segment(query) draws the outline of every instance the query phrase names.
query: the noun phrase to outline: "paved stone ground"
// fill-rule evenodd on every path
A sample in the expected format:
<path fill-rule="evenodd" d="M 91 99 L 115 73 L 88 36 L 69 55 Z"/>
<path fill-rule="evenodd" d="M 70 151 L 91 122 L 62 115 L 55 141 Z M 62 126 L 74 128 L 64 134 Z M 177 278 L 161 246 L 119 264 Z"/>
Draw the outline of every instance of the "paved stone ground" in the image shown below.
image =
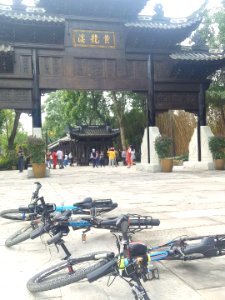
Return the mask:
<path fill-rule="evenodd" d="M 165 242 L 180 235 L 189 235 L 225 233 L 225 171 L 207 171 L 197 172 L 183 171 L 181 167 L 175 167 L 173 173 L 149 173 L 142 171 L 137 171 L 135 167 L 129 169 L 125 167 L 111 168 L 107 167 L 95 169 L 91 167 L 69 167 L 62 170 L 51 170 L 51 177 L 39 180 L 43 186 L 40 194 L 49 202 L 70 204 L 85 197 L 90 196 L 94 198 L 111 198 L 119 204 L 118 208 L 107 215 L 117 215 L 123 213 L 138 213 L 144 215 L 150 215 L 161 220 L 160 226 L 156 228 L 136 234 L 134 239 L 141 240 L 152 245 Z M 47 236 L 40 239 L 30 240 L 8 249 L 4 245 L 5 239 L 24 224 L 4 220 L 0 220 L 0 255 L 1 277 L 1 299 L 38 300 L 47 299 L 66 300 L 75 299 L 90 300 L 95 299 L 99 300 L 132 299 L 132 295 L 127 284 L 118 278 L 111 286 L 107 288 L 107 277 L 91 284 L 87 283 L 75 284 L 59 289 L 39 294 L 30 294 L 26 288 L 26 282 L 34 274 L 60 260 L 62 253 L 57 251 L 55 247 L 46 245 Z M 160 273 L 160 280 L 155 280 L 144 284 L 152 300 L 186 300 L 215 299 L 220 300 L 225 299 L 225 257 L 189 262 L 169 262 L 157 263 Z M 27 179 L 25 171 L 21 174 L 16 171 L 0 172 L 0 210 L 17 207 L 28 204 L 33 190 L 35 179 Z M 65 238 L 68 247 L 74 256 L 86 252 L 97 250 L 115 250 L 114 238 L 108 231 L 93 229 L 87 236 L 87 243 L 81 244 L 81 231 L 73 231 Z"/>

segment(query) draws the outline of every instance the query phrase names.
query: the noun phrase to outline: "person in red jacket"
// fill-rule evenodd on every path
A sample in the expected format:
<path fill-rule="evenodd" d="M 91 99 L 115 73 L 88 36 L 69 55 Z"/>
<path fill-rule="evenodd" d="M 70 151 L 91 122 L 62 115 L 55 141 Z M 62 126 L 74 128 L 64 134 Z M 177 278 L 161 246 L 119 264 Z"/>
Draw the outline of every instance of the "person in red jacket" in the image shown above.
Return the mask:
<path fill-rule="evenodd" d="M 57 161 L 58 163 L 57 158 L 57 154 L 54 150 L 52 153 L 53 167 L 53 169 L 56 169 Z"/>
<path fill-rule="evenodd" d="M 132 164 L 131 152 L 131 148 L 129 145 L 126 151 L 126 159 L 127 167 L 130 168 Z"/>

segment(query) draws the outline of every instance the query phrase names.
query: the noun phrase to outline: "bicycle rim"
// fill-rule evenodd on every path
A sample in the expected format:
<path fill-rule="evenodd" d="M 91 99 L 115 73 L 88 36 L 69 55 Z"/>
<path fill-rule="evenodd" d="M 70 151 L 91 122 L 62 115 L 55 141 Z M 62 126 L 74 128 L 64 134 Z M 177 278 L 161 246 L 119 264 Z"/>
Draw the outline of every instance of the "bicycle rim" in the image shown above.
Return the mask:
<path fill-rule="evenodd" d="M 81 280 L 85 279 L 86 275 L 96 269 L 108 262 L 108 259 L 102 259 L 96 260 L 93 256 L 107 252 L 96 252 L 94 253 L 88 254 L 80 257 L 69 259 L 66 261 L 61 262 L 46 269 L 37 274 L 30 279 L 27 283 L 27 287 L 29 291 L 34 293 L 36 292 L 40 292 L 62 287 Z"/>

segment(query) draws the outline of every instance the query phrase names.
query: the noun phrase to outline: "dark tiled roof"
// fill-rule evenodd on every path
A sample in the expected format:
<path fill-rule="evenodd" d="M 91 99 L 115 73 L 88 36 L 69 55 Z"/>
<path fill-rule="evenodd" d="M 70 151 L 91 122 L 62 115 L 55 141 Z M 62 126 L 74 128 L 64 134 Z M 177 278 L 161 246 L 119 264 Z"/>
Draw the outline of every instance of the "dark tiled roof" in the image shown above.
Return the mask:
<path fill-rule="evenodd" d="M 8 9 L 1 9 L 1 6 L 0 9 L 0 17 L 3 17 L 16 21 L 42 22 L 49 23 L 64 23 L 65 21 L 65 19 L 60 17 L 47 15 L 42 13 L 38 11 L 15 11 Z"/>
<path fill-rule="evenodd" d="M 119 129 L 111 129 L 111 127 L 102 125 L 89 125 L 91 126 L 86 125 L 83 126 L 79 126 L 74 128 L 70 128 L 70 133 L 71 137 L 83 137 L 87 136 L 92 137 L 97 137 L 116 136 L 120 133 Z"/>
<path fill-rule="evenodd" d="M 198 16 L 194 18 L 180 19 L 169 19 L 165 18 L 159 19 L 154 19 L 153 17 L 147 16 L 139 16 L 138 19 L 132 22 L 125 23 L 125 27 L 137 28 L 144 29 L 167 30 L 173 30 L 185 28 L 190 27 L 201 22 L 202 17 Z"/>
<path fill-rule="evenodd" d="M 146 6 L 147 0 L 86 0 L 38 0 L 37 6 L 44 8 L 51 13 L 54 13 L 70 15 L 85 16 L 104 17 L 117 18 L 136 17 L 141 10 Z"/>
<path fill-rule="evenodd" d="M 201 52 L 177 52 L 179 53 L 174 53 L 170 55 L 171 58 L 175 60 L 192 61 L 216 61 L 220 60 L 225 59 L 225 53 L 219 53 Z"/>

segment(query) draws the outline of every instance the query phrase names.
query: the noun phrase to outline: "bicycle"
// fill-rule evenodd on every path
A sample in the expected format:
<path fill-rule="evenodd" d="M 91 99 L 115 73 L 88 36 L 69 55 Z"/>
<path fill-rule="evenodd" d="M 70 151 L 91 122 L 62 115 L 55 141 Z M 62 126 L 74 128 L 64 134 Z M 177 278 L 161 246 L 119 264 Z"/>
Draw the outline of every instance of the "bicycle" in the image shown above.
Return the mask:
<path fill-rule="evenodd" d="M 67 206 L 61 205 L 63 206 L 57 206 L 54 204 L 49 204 L 49 210 L 53 210 L 55 212 L 62 212 L 70 210 L 77 214 L 81 213 L 82 214 L 90 214 L 94 215 L 99 214 L 110 211 L 117 207 L 118 205 L 117 203 L 113 203 L 112 199 L 106 199 L 94 200 L 90 197 L 86 197 L 83 201 L 77 202 L 72 205 Z M 37 207 L 39 201 L 40 203 L 39 191 L 42 186 L 39 182 L 35 182 L 36 188 L 32 195 L 30 203 L 27 207 L 23 206 L 19 207 L 20 208 L 4 210 L 0 212 L 0 217 L 6 219 L 22 221 L 31 221 L 38 218 L 42 212 L 41 206 Z M 44 205 L 48 205 L 45 202 Z"/>
<path fill-rule="evenodd" d="M 107 212 L 117 207 L 117 203 L 113 203 L 111 199 L 94 200 L 94 201 L 90 198 L 85 198 L 83 202 L 78 202 L 71 206 L 57 206 L 51 203 L 45 203 L 44 198 L 38 196 L 38 192 L 41 186 L 40 183 L 36 183 L 37 187 L 35 193 L 34 201 L 27 207 L 20 207 L 18 211 L 22 214 L 27 214 L 30 221 L 29 225 L 24 226 L 6 239 L 5 244 L 8 247 L 10 247 L 20 243 L 30 238 L 30 234 L 36 229 L 43 225 L 41 224 L 47 225 L 54 224 L 57 220 L 57 215 L 54 213 L 60 213 L 60 215 L 65 212 L 70 212 L 70 215 L 78 215 L 78 214 L 95 216 L 100 214 L 103 212 Z M 83 227 L 88 227 L 89 223 L 79 223 L 79 221 L 76 225 L 78 228 Z"/>
<path fill-rule="evenodd" d="M 27 284 L 27 288 L 32 292 L 37 292 L 55 288 L 79 281 L 86 278 L 90 283 L 108 274 L 112 274 L 126 280 L 132 289 L 136 299 L 149 299 L 148 295 L 140 284 L 140 278 L 145 281 L 159 278 L 158 268 L 152 266 L 152 262 L 163 260 L 177 260 L 188 261 L 216 257 L 225 255 L 225 235 L 214 235 L 190 237 L 186 236 L 182 236 L 159 246 L 149 247 L 142 243 L 131 243 L 127 234 L 126 224 L 120 227 L 123 235 L 117 239 L 118 256 L 111 252 L 103 252 L 100 254 L 94 253 L 78 258 L 72 258 L 63 263 L 51 267 L 32 277 Z M 95 264 L 89 268 L 83 268 L 79 265 L 87 261 L 95 261 Z M 58 280 L 58 272 L 65 271 L 65 274 L 61 275 L 62 283 L 58 282 L 52 282 L 52 275 Z M 123 241 L 123 251 L 120 251 L 120 245 Z M 127 281 L 124 277 L 131 277 L 131 281 Z M 155 220 L 152 225 L 157 225 Z M 83 273 L 86 275 L 81 276 Z"/>
<path fill-rule="evenodd" d="M 129 265 L 130 271 L 121 275 L 120 275 L 118 270 L 128 271 L 128 266 L 125 270 L 123 262 L 128 255 L 130 250 L 129 245 L 131 245 L 131 234 L 144 229 L 154 226 L 158 226 L 161 222 L 157 219 L 153 219 L 150 217 L 135 215 L 123 215 L 117 218 L 102 220 L 98 220 L 99 226 L 110 229 L 116 237 L 118 251 L 118 255 L 112 252 L 102 251 L 88 254 L 75 258 L 68 258 L 64 261 L 57 264 L 47 269 L 42 271 L 31 278 L 27 283 L 28 290 L 32 292 L 38 292 L 45 291 L 65 286 L 72 283 L 82 280 L 86 278 L 90 281 L 92 281 L 105 275 L 112 272 L 115 276 L 119 276 L 127 281 L 131 287 L 133 292 L 137 298 L 135 299 L 149 299 L 145 290 L 141 283 L 140 279 L 147 278 L 147 276 L 144 277 L 145 269 L 141 267 L 140 263 L 133 259 L 136 256 L 143 257 L 143 246 L 134 246 L 139 244 L 134 243 L 133 250 L 135 256 L 132 256 Z M 48 241 L 48 244 L 57 243 L 57 240 L 61 242 L 62 233 L 57 233 L 53 238 Z M 124 278 L 125 276 L 130 277 L 131 281 L 128 281 Z M 123 250 L 119 251 L 122 244 Z M 122 231 L 122 236 L 118 233 Z M 95 275 L 96 270 L 99 274 Z M 89 266 L 85 266 L 88 262 Z"/>

